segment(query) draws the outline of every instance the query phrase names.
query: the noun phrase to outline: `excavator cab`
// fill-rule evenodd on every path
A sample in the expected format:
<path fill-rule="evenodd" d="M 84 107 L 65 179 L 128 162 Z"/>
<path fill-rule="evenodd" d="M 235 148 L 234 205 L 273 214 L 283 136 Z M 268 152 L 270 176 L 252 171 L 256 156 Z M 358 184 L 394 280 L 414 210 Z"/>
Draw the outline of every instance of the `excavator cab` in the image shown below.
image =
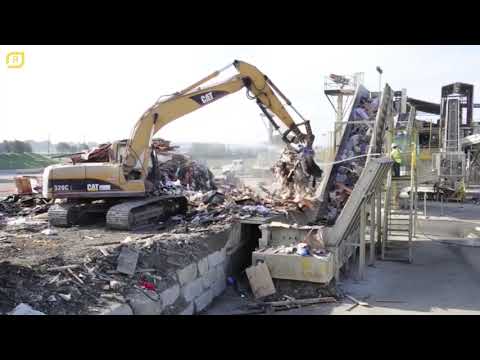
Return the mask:
<path fill-rule="evenodd" d="M 113 143 L 112 144 L 112 152 L 113 156 L 112 157 L 114 162 L 121 163 L 122 163 L 126 155 L 127 147 L 126 149 L 127 141 L 125 140 L 121 141 L 117 141 Z"/>

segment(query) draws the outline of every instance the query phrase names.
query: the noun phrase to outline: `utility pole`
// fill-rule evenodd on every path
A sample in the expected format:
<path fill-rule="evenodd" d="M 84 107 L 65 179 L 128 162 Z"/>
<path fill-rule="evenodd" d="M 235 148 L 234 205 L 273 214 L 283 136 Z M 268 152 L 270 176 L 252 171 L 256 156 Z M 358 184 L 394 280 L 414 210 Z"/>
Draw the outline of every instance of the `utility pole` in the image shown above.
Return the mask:
<path fill-rule="evenodd" d="M 378 65 L 376 68 L 376 69 L 379 74 L 379 95 L 381 94 L 382 90 L 381 83 L 381 79 L 383 71 Z"/>
<path fill-rule="evenodd" d="M 48 135 L 48 155 L 50 155 L 50 132 Z"/>

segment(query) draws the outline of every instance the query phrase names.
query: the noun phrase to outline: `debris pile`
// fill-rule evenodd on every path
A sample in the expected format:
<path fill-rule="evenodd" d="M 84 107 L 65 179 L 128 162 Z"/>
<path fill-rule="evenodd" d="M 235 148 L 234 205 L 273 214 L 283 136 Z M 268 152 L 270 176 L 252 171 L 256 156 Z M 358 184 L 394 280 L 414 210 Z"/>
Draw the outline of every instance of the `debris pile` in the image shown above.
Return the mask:
<path fill-rule="evenodd" d="M 177 270 L 186 266 L 211 253 L 211 247 L 205 239 L 210 239 L 226 229 L 235 221 L 255 217 L 268 217 L 306 206 L 308 197 L 312 195 L 316 183 L 311 183 L 303 168 L 299 154 L 287 148 L 275 168 L 277 176 L 281 183 L 280 190 L 266 192 L 266 197 L 251 188 L 227 181 L 215 183 L 213 175 L 207 167 L 178 152 L 168 141 L 160 139 L 154 143 L 155 154 L 158 160 L 154 180 L 159 182 L 164 193 L 181 194 L 187 197 L 190 206 L 186 216 L 177 215 L 160 224 L 156 224 L 149 235 L 148 228 L 142 229 L 142 233 L 121 233 L 97 228 L 49 228 L 47 212 L 51 203 L 38 194 L 24 195 L 12 195 L 0 201 L 0 249 L 1 253 L 0 274 L 0 312 L 16 314 L 80 314 L 91 313 L 113 302 L 126 303 L 128 292 L 134 289 L 150 294 L 160 293 L 173 284 Z M 110 161 L 111 144 L 103 144 L 96 148 L 73 157 L 72 162 Z M 313 257 L 317 250 L 307 242 L 308 250 Z"/>
<path fill-rule="evenodd" d="M 228 198 L 227 192 L 233 197 L 235 202 L 241 201 L 239 197 L 249 197 L 252 192 L 246 188 L 235 178 L 231 176 L 226 176 L 221 179 L 216 179 L 208 167 L 177 151 L 178 146 L 172 146 L 170 141 L 162 139 L 155 139 L 152 143 L 157 161 L 148 178 L 163 194 L 185 194 L 190 198 L 201 197 L 195 192 L 211 192 L 220 189 L 210 202 L 217 204 L 221 198 Z M 307 174 L 305 159 L 301 148 L 295 149 L 291 146 L 285 148 L 280 158 L 272 169 L 276 180 L 272 191 L 266 189 L 264 199 L 257 198 L 248 205 L 263 205 L 267 203 L 273 206 L 292 209 L 307 207 L 313 207 L 312 201 L 316 185 L 316 178 Z M 73 163 L 100 161 L 109 161 L 111 154 L 111 144 L 107 143 L 93 149 L 71 157 Z M 264 214 L 268 212 L 265 208 L 245 208 L 244 210 L 250 213 L 255 212 Z M 237 188 L 241 188 L 240 193 Z"/>
<path fill-rule="evenodd" d="M 178 153 L 161 153 L 157 152 L 157 157 L 159 161 L 157 168 L 162 189 L 168 192 L 171 192 L 179 189 L 180 187 L 187 190 L 198 191 L 206 191 L 216 189 L 214 178 L 212 173 L 207 166 L 203 165 L 196 161 L 192 160 L 186 155 Z"/>
<path fill-rule="evenodd" d="M 341 211 L 348 199 L 365 166 L 367 156 L 362 156 L 368 153 L 371 136 L 373 131 L 371 125 L 367 123 L 361 124 L 349 124 L 349 129 L 345 129 L 345 134 L 348 138 L 344 139 L 343 146 L 339 151 L 337 155 L 337 161 L 343 161 L 334 165 L 331 172 L 330 182 L 327 186 L 328 197 L 327 202 L 326 211 L 320 219 L 320 221 L 329 225 L 334 224 Z M 378 98 L 370 99 L 363 98 L 360 102 L 359 106 L 354 109 L 353 114 L 354 121 L 374 121 L 378 108 Z"/>
<path fill-rule="evenodd" d="M 322 304 L 334 303 L 338 302 L 336 298 L 332 296 L 322 296 L 314 298 L 298 299 L 288 295 L 283 295 L 279 301 L 265 301 L 253 303 L 249 303 L 239 308 L 237 313 L 233 313 L 236 315 L 259 314 L 265 313 L 270 314 L 275 312 L 286 311 L 293 309 L 298 309 L 307 306 Z"/>
<path fill-rule="evenodd" d="M 306 243 L 301 242 L 290 246 L 285 246 L 283 245 L 277 248 L 268 250 L 273 250 L 272 253 L 277 254 L 295 254 L 301 256 L 311 256 L 319 258 L 323 258 L 328 254 L 328 250 L 322 249 L 313 249 Z"/>
<path fill-rule="evenodd" d="M 32 215 L 36 215 L 41 214 L 47 212 L 52 202 L 44 198 L 39 194 L 25 195 L 12 194 L 3 199 L 0 200 L 0 223 L 2 218 L 5 219 L 11 217 L 25 216 Z"/>
<path fill-rule="evenodd" d="M 152 145 L 157 153 L 164 153 L 166 152 L 175 150 L 179 148 L 179 146 L 175 146 L 171 145 L 171 141 L 160 138 L 158 138 L 152 140 Z"/>
<path fill-rule="evenodd" d="M 237 220 L 247 219 L 253 217 L 268 217 L 285 213 L 287 206 L 277 206 L 260 197 L 253 189 L 245 186 L 238 188 L 224 186 L 220 189 L 208 191 L 207 192 L 183 190 L 182 194 L 187 198 L 189 205 L 189 210 L 185 216 L 177 215 L 170 218 L 167 223 L 183 224 L 186 228 L 210 227 L 212 223 L 229 224 Z"/>
<path fill-rule="evenodd" d="M 308 203 L 312 202 L 316 186 L 316 178 L 308 174 L 306 170 L 301 151 L 299 152 L 290 147 L 286 147 L 282 152 L 279 160 L 273 165 L 272 170 L 275 181 L 273 185 L 273 190 L 269 194 L 272 199 L 276 199 L 280 201 L 289 201 L 304 206 Z"/>
<path fill-rule="evenodd" d="M 97 147 L 80 153 L 73 154 L 70 158 L 73 164 L 79 163 L 90 162 L 109 162 L 112 157 L 111 143 L 104 143 L 106 144 L 101 144 Z"/>
<path fill-rule="evenodd" d="M 72 247 L 73 242 L 84 242 L 75 246 L 81 246 L 82 250 L 71 254 L 56 248 L 57 256 L 50 256 L 41 261 L 31 261 L 27 264 L 23 265 L 21 260 L 14 259 L 0 263 L 0 313 L 29 314 L 34 310 L 46 314 L 86 314 L 100 311 L 112 303 L 126 303 L 131 290 L 143 292 L 151 296 L 159 294 L 176 282 L 176 271 L 210 254 L 214 244 L 206 239 L 226 231 L 225 226 L 212 226 L 208 233 L 191 231 L 180 233 L 166 232 L 162 233 L 129 235 L 116 234 L 115 240 L 105 241 L 105 234 L 98 234 L 98 230 L 92 229 L 89 236 L 73 237 L 74 229 L 60 229 L 57 238 L 49 241 L 63 247 L 62 242 L 70 242 L 64 246 Z M 43 245 L 38 244 L 40 235 L 33 235 L 24 246 Z M 20 232 L 10 234 L 10 242 L 15 242 L 15 246 L 21 246 L 18 237 Z M 4 242 L 0 236 L 0 248 Z M 28 250 L 23 252 L 22 256 L 26 257 Z"/>
<path fill-rule="evenodd" d="M 273 254 L 286 254 L 302 256 L 312 256 L 318 258 L 323 258 L 327 256 L 330 252 L 326 249 L 324 239 L 324 227 L 320 227 L 318 230 L 312 229 L 308 232 L 302 241 L 299 241 L 288 246 L 284 245 L 270 247 L 258 250 L 260 252 L 267 252 Z M 282 223 L 272 222 L 272 225 L 276 224 L 280 224 L 284 227 Z"/>

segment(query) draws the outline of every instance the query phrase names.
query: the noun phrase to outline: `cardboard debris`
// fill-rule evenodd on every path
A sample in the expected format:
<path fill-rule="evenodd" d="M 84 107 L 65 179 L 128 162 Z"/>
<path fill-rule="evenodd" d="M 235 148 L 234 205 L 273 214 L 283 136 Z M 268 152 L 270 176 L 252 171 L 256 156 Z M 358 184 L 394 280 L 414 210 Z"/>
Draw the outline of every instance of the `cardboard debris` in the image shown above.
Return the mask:
<path fill-rule="evenodd" d="M 247 268 L 246 272 L 252 291 L 256 299 L 262 298 L 273 294 L 276 292 L 271 275 L 267 266 L 265 263 L 259 263 L 258 265 Z"/>
<path fill-rule="evenodd" d="M 70 301 L 71 299 L 71 294 L 65 294 L 59 293 L 58 296 L 62 298 L 62 299 L 66 301 Z"/>

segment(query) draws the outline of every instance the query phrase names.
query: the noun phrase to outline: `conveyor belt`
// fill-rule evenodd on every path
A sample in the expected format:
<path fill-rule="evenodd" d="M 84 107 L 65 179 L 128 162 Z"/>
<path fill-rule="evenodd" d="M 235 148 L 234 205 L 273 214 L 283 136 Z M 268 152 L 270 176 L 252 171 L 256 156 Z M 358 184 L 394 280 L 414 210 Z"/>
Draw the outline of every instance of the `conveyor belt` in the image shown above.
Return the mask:
<path fill-rule="evenodd" d="M 355 186 L 354 190 L 347 201 L 342 211 L 338 217 L 335 223 L 332 227 L 328 228 L 327 243 L 330 246 L 336 246 L 347 237 L 352 229 L 358 221 L 359 218 L 360 208 L 367 194 L 371 193 L 381 182 L 383 182 L 393 162 L 390 158 L 381 158 L 379 159 L 372 159 L 367 164 Z"/>
<path fill-rule="evenodd" d="M 386 84 L 380 100 L 378 110 L 373 123 L 368 125 L 371 129 L 371 135 L 369 145 L 365 153 L 366 155 L 382 153 L 383 149 L 383 140 L 384 140 L 387 118 L 391 110 L 393 97 L 393 92 L 388 84 Z M 344 152 L 355 129 L 359 126 L 358 121 L 355 121 L 354 112 L 355 108 L 359 106 L 361 98 L 370 96 L 369 92 L 364 86 L 359 85 L 356 90 L 353 104 L 347 117 L 349 123 L 345 125 L 339 147 L 335 157 L 335 161 L 340 161 L 345 156 Z M 320 222 L 322 218 L 328 218 L 329 204 L 332 208 L 329 198 L 331 192 L 335 191 L 335 187 L 337 172 L 340 166 L 344 166 L 349 163 L 343 163 L 334 165 L 325 170 L 325 176 L 329 178 L 323 182 L 319 198 L 323 201 L 317 218 Z M 358 178 L 353 185 L 351 197 L 358 191 L 357 184 L 366 166 L 372 157 L 369 156 L 356 161 L 357 169 L 361 169 L 358 174 Z M 335 218 L 332 222 L 331 218 L 327 224 L 332 225 L 341 215 L 345 211 L 346 207 L 344 205 L 339 213 L 338 210 Z M 367 122 L 365 125 L 361 124 L 360 126 L 367 127 Z"/>

